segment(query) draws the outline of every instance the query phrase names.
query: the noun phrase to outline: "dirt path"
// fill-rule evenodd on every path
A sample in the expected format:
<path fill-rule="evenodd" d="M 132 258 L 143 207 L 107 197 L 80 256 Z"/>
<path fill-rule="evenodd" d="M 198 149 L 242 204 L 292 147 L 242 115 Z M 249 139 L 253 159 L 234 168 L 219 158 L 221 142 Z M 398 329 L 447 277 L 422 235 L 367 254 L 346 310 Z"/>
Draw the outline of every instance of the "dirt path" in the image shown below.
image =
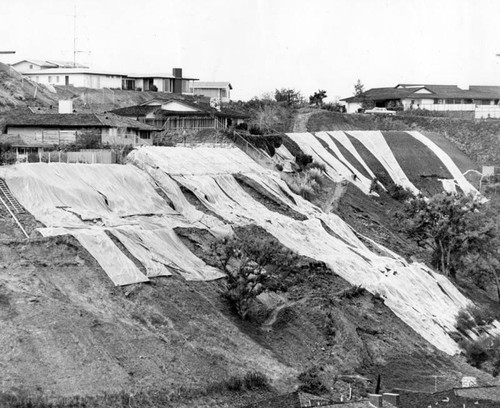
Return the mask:
<path fill-rule="evenodd" d="M 303 112 L 305 113 L 300 112 L 297 114 L 294 121 L 293 130 L 294 133 L 307 132 L 307 124 L 309 120 L 310 117 L 315 113 L 317 113 L 317 111 L 312 111 L 310 112 Z"/>

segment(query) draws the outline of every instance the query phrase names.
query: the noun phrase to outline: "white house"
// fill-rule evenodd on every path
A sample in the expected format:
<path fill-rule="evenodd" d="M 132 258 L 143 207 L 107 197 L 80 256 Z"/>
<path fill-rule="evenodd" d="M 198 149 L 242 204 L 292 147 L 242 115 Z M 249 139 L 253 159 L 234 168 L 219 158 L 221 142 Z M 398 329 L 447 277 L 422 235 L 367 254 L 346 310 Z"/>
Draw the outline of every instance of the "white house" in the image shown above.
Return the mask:
<path fill-rule="evenodd" d="M 356 113 L 364 101 L 369 101 L 378 107 L 385 107 L 389 109 L 399 109 L 406 110 L 423 109 L 431 111 L 448 112 L 469 112 L 472 118 L 500 118 L 500 86 L 469 86 L 469 89 L 462 89 L 455 85 L 398 84 L 394 87 L 380 88 L 371 88 L 360 95 L 342 99 L 346 105 L 347 113 Z"/>
<path fill-rule="evenodd" d="M 228 82 L 213 82 L 199 81 L 195 81 L 192 85 L 191 89 L 191 93 L 195 95 L 200 95 L 212 98 L 217 98 L 224 102 L 230 102 L 230 92 L 232 89 L 232 85 Z"/>
<path fill-rule="evenodd" d="M 66 61 L 48 60 L 44 60 L 26 59 L 10 65 L 20 73 L 25 73 L 54 68 L 88 68 L 87 66 Z"/>
<path fill-rule="evenodd" d="M 84 87 L 97 89 L 106 88 L 111 88 L 122 89 L 122 80 L 126 75 L 83 68 L 50 68 L 40 70 L 26 72 L 22 74 L 28 77 L 36 82 L 48 85 L 71 85 L 77 87 Z"/>

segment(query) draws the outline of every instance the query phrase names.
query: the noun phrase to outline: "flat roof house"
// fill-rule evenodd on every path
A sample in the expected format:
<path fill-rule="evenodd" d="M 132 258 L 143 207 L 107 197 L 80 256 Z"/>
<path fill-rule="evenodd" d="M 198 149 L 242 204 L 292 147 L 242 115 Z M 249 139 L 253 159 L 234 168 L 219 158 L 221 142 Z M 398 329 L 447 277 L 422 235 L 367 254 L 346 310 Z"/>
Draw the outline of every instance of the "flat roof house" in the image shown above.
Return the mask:
<path fill-rule="evenodd" d="M 422 109 L 445 112 L 454 111 L 467 111 L 472 112 L 474 118 L 484 118 L 491 117 L 500 118 L 500 86 L 471 86 L 467 89 L 462 89 L 455 85 L 398 84 L 394 87 L 374 88 L 367 90 L 360 95 L 342 99 L 346 104 L 347 113 L 355 113 L 360 109 L 363 101 L 371 101 L 378 107 L 385 107 L 389 109 L 399 107 L 405 110 Z"/>
<path fill-rule="evenodd" d="M 22 73 L 32 72 L 45 69 L 58 68 L 88 68 L 88 66 L 67 61 L 47 60 L 25 59 L 10 65 L 19 72 Z"/>
<path fill-rule="evenodd" d="M 194 95 L 200 95 L 212 98 L 217 98 L 221 100 L 221 102 L 230 102 L 230 91 L 233 89 L 231 84 L 228 82 L 212 82 L 200 81 L 196 81 L 192 84 L 191 93 Z"/>

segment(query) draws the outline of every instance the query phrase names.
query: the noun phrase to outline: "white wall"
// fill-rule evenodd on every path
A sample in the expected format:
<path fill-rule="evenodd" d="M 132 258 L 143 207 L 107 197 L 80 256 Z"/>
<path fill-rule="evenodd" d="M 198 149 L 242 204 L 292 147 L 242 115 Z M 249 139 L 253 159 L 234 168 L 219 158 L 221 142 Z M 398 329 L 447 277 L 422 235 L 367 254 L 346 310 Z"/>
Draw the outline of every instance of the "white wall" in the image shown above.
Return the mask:
<path fill-rule="evenodd" d="M 361 107 L 361 103 L 355 102 L 347 102 L 346 105 L 346 113 L 357 113 L 358 109 L 362 108 Z"/>
<path fill-rule="evenodd" d="M 24 61 L 17 64 L 12 64 L 11 66 L 17 71 L 22 73 L 31 71 L 36 70 L 40 70 L 42 66 L 26 61 Z"/>
<path fill-rule="evenodd" d="M 66 73 L 68 74 L 61 73 L 35 73 L 37 74 L 28 73 L 29 78 L 39 83 L 54 85 L 65 85 L 65 77 L 69 76 L 69 84 L 78 87 L 84 87 L 96 89 L 109 88 L 117 88 L 121 89 L 122 85 L 122 76 L 114 76 L 101 74 L 81 73 Z"/>
<path fill-rule="evenodd" d="M 199 110 L 177 102 L 170 102 L 161 106 L 163 110 L 176 111 L 192 111 L 194 112 Z"/>

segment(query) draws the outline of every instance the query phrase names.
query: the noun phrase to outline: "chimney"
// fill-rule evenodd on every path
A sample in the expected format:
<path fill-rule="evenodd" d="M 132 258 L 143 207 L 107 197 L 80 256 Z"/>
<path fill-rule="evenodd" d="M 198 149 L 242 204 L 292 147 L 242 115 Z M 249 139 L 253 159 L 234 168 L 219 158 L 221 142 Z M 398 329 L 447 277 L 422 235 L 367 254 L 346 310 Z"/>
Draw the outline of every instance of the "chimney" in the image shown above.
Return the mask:
<path fill-rule="evenodd" d="M 383 404 L 383 396 L 379 394 L 368 394 L 369 400 L 371 406 L 377 408 L 382 408 Z"/>
<path fill-rule="evenodd" d="M 396 407 L 400 407 L 400 395 L 395 393 L 383 393 L 383 400 L 395 406 Z"/>
<path fill-rule="evenodd" d="M 173 84 L 173 93 L 178 94 L 182 94 L 182 68 L 173 68 L 172 73 L 174 77 Z"/>
<path fill-rule="evenodd" d="M 68 114 L 73 113 L 73 104 L 72 100 L 59 100 L 59 106 L 58 113 L 63 114 Z"/>

